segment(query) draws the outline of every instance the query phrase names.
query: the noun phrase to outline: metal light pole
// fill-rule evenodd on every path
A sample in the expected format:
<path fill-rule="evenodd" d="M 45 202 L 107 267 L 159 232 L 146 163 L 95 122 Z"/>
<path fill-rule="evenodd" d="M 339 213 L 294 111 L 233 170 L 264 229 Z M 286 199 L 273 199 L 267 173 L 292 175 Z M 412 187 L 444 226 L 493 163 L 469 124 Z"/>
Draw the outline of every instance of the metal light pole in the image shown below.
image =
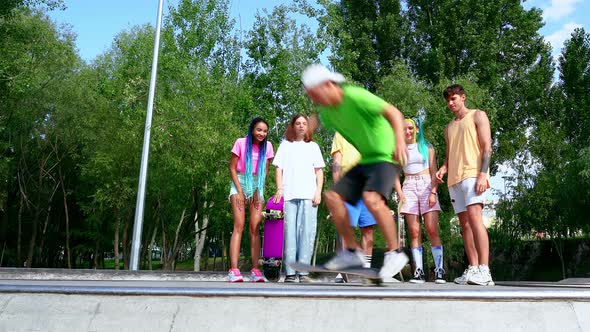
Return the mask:
<path fill-rule="evenodd" d="M 152 115 L 155 90 L 159 50 L 161 25 L 163 5 L 163 0 L 159 0 L 153 56 L 150 81 L 148 103 L 145 126 L 144 137 L 140 170 L 138 190 L 136 205 L 130 261 L 130 269 L 136 272 L 139 268 L 139 263 L 144 210 L 145 192 L 149 154 L 150 138 Z"/>

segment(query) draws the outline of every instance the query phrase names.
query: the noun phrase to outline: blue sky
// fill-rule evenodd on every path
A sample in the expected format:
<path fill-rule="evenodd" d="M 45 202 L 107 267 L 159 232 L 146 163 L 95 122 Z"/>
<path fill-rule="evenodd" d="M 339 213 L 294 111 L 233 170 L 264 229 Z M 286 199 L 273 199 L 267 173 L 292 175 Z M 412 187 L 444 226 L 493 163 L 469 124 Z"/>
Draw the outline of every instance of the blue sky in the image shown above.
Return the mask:
<path fill-rule="evenodd" d="M 148 23 L 155 25 L 157 10 L 158 0 L 108 0 L 96 1 L 74 0 L 64 0 L 67 10 L 50 12 L 50 16 L 57 22 L 71 25 L 73 31 L 78 35 L 77 44 L 80 54 L 84 60 L 90 61 L 103 52 L 111 45 L 113 39 L 116 34 L 133 26 Z M 533 0 L 524 2 L 525 8 L 537 7 L 544 11 L 543 17 L 547 25 L 540 31 L 552 45 L 556 56 L 560 53 L 564 40 L 568 39 L 575 27 L 583 27 L 588 31 L 590 27 L 590 0 Z M 279 3 L 290 2 L 287 0 L 231 0 L 231 14 L 237 19 L 241 19 L 242 27 L 246 31 L 252 24 L 256 11 L 265 8 L 270 8 Z M 164 0 L 165 13 L 169 5 L 175 5 L 178 0 Z"/>
<path fill-rule="evenodd" d="M 48 14 L 53 20 L 60 24 L 68 24 L 77 35 L 77 47 L 82 58 L 87 61 L 92 60 L 109 48 L 115 36 L 121 31 L 128 30 L 133 26 L 149 23 L 155 26 L 157 17 L 158 0 L 103 0 L 99 1 L 77 0 L 64 0 L 67 9 L 63 11 L 53 11 Z M 238 24 L 241 19 L 242 30 L 248 30 L 253 24 L 256 11 L 265 8 L 271 8 L 280 3 L 290 3 L 290 1 L 276 0 L 230 0 L 230 12 Z M 168 11 L 168 6 L 177 4 L 179 0 L 164 0 L 164 16 Z"/>
<path fill-rule="evenodd" d="M 158 0 L 105 0 L 99 1 L 77 0 L 64 0 L 67 10 L 49 12 L 50 17 L 60 24 L 68 24 L 77 35 L 77 47 L 82 58 L 89 62 L 109 48 L 115 35 L 134 26 L 149 23 L 155 26 L 157 12 Z M 558 56 L 561 51 L 564 41 L 568 39 L 575 28 L 583 27 L 586 31 L 590 31 L 590 0 L 531 0 L 524 3 L 525 8 L 537 7 L 543 10 L 543 16 L 546 26 L 539 31 L 553 47 L 553 55 Z M 231 0 L 230 5 L 231 14 L 241 25 L 243 30 L 247 30 L 252 26 L 256 12 L 264 8 L 270 8 L 280 3 L 289 3 L 289 0 Z M 492 187 L 499 191 L 504 190 L 504 181 L 501 173 L 492 178 Z M 177 4 L 178 0 L 164 0 L 164 13 L 166 14 L 168 6 Z M 488 194 L 489 199 L 496 195 Z"/>

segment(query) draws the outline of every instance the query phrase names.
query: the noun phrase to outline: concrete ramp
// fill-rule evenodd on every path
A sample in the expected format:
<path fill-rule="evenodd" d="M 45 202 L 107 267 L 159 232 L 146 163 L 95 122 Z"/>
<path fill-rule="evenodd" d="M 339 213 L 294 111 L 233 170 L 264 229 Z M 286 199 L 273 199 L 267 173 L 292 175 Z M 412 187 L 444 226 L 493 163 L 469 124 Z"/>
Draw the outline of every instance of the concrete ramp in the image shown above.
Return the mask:
<path fill-rule="evenodd" d="M 439 331 L 560 331 L 590 331 L 590 288 L 578 287 L 518 287 L 506 286 L 484 287 L 434 284 L 416 285 L 405 283 L 376 287 L 353 284 L 336 285 L 328 282 L 305 284 L 230 284 L 219 281 L 202 281 L 202 276 L 197 276 L 193 282 L 188 275 L 172 275 L 155 277 L 129 278 L 122 277 L 115 280 L 102 280 L 89 272 L 83 279 L 78 272 L 44 273 L 45 279 L 34 278 L 31 270 L 6 273 L 0 271 L 0 331 Z"/>

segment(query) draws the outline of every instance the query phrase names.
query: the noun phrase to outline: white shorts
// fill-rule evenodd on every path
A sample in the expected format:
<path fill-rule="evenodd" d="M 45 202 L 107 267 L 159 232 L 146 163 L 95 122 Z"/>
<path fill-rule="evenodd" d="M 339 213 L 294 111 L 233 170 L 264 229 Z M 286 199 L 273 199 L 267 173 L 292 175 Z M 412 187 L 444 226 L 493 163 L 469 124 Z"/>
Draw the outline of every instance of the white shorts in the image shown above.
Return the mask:
<path fill-rule="evenodd" d="M 483 192 L 481 195 L 477 195 L 475 191 L 475 186 L 478 178 L 467 178 L 460 182 L 450 187 L 449 188 L 449 192 L 454 211 L 458 214 L 467 210 L 467 206 L 477 204 L 484 204 L 484 197 Z"/>

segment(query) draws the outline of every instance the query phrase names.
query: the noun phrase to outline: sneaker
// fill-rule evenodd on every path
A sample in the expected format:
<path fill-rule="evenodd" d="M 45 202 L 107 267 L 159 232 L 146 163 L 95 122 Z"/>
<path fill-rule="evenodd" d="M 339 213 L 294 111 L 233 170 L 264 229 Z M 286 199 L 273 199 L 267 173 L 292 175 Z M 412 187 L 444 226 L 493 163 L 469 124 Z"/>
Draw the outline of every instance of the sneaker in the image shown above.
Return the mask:
<path fill-rule="evenodd" d="M 242 282 L 244 281 L 239 269 L 229 269 L 228 274 L 228 282 Z"/>
<path fill-rule="evenodd" d="M 393 250 L 385 253 L 384 258 L 384 262 L 382 267 L 379 273 L 380 278 L 383 279 L 389 278 L 398 274 L 402 270 L 409 260 L 409 259 L 405 253 Z"/>
<path fill-rule="evenodd" d="M 397 279 L 393 276 L 385 278 L 382 278 L 382 282 L 385 283 L 401 283 L 401 281 Z"/>
<path fill-rule="evenodd" d="M 425 276 L 424 272 L 421 268 L 417 268 L 415 271 L 413 278 L 408 282 L 412 283 L 421 284 L 425 283 Z"/>
<path fill-rule="evenodd" d="M 297 277 L 296 275 L 287 275 L 284 280 L 285 283 L 296 283 L 298 282 Z"/>
<path fill-rule="evenodd" d="M 347 281 L 346 275 L 344 273 L 344 275 L 340 273 L 339 272 L 335 279 L 335 283 L 346 283 Z"/>
<path fill-rule="evenodd" d="M 463 274 L 459 277 L 455 278 L 454 281 L 457 284 L 463 285 L 467 284 L 468 280 L 478 271 L 478 267 L 474 266 L 469 266 L 468 268 L 464 270 Z"/>
<path fill-rule="evenodd" d="M 338 254 L 326 263 L 324 265 L 325 268 L 329 270 L 343 270 L 351 268 L 362 268 L 366 261 L 364 254 L 361 250 L 357 249 L 356 251 L 352 252 L 348 250 L 339 251 Z"/>
<path fill-rule="evenodd" d="M 493 286 L 496 284 L 493 282 L 489 268 L 486 266 L 480 266 L 478 270 L 472 277 L 468 279 L 467 283 L 472 285 Z"/>
<path fill-rule="evenodd" d="M 435 283 L 438 284 L 444 284 L 446 283 L 445 276 L 445 272 L 444 268 L 440 267 L 442 268 L 435 268 L 434 273 L 435 271 Z"/>
<path fill-rule="evenodd" d="M 268 282 L 268 281 L 259 269 L 255 268 L 254 267 L 251 271 L 250 278 L 250 282 Z"/>
<path fill-rule="evenodd" d="M 310 277 L 309 275 L 299 275 L 299 282 L 302 283 L 314 283 L 315 281 L 315 279 Z"/>

